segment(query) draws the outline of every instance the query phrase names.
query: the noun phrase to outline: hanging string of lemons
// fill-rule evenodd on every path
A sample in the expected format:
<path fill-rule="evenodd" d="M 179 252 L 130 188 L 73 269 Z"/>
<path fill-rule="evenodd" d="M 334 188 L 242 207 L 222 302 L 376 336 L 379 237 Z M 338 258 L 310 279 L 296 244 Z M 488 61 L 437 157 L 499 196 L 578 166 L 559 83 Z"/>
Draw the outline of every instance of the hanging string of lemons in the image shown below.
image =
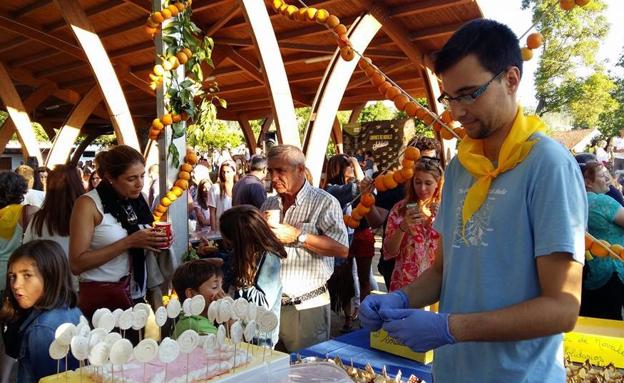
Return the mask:
<path fill-rule="evenodd" d="M 624 260 L 624 246 L 617 244 L 611 244 L 605 240 L 601 240 L 597 239 L 590 234 L 586 232 L 585 235 L 585 260 L 591 260 L 595 257 L 604 257 L 609 256 L 615 259 L 620 260 Z"/>
<path fill-rule="evenodd" d="M 144 27 L 144 31 L 153 38 L 157 32 L 161 27 L 163 22 L 166 20 L 176 16 L 187 8 L 191 6 L 193 0 L 186 0 L 185 2 L 181 1 L 176 2 L 172 3 L 168 6 L 164 7 L 159 11 L 152 12 L 147 19 Z"/>
<path fill-rule="evenodd" d="M 463 128 L 458 127 L 453 129 L 447 125 L 453 122 L 452 116 L 448 110 L 439 116 L 420 104 L 372 63 L 371 59 L 362 55 L 354 50 L 348 36 L 346 27 L 337 16 L 330 14 L 327 10 L 310 7 L 300 8 L 283 0 L 272 0 L 273 10 L 295 21 L 316 22 L 327 27 L 336 37 L 336 41 L 340 51 L 341 58 L 347 61 L 353 60 L 356 54 L 361 57 L 358 65 L 364 72 L 375 88 L 387 99 L 393 102 L 398 110 L 403 111 L 410 117 L 421 120 L 425 125 L 430 126 L 444 139 L 449 140 L 455 138 L 461 140 L 466 134 Z M 374 186 L 380 192 L 390 190 L 407 181 L 413 176 L 413 163 L 421 157 L 418 149 L 414 147 L 407 147 L 400 168 L 395 170 L 385 170 L 374 179 Z M 362 194 L 356 207 L 352 210 L 352 214 L 343 216 L 346 225 L 352 228 L 358 228 L 362 218 L 368 213 L 375 202 L 374 194 L 368 192 Z"/>
<path fill-rule="evenodd" d="M 164 214 L 168 211 L 169 207 L 178 197 L 182 196 L 189 187 L 189 182 L 191 178 L 191 173 L 198 161 L 198 158 L 192 148 L 187 148 L 187 152 L 184 159 L 184 163 L 180 165 L 179 170 L 178 177 L 173 186 L 162 196 L 158 205 L 154 209 L 152 213 L 155 222 L 158 222 L 162 220 Z"/>

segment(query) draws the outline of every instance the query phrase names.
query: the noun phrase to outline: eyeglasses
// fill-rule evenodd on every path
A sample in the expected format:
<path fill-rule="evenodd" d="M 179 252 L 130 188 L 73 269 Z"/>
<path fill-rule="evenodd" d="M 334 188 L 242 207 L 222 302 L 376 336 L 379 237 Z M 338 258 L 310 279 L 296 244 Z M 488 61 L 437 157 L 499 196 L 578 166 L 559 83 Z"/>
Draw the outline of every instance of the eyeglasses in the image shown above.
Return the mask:
<path fill-rule="evenodd" d="M 487 82 L 479 87 L 473 92 L 469 94 L 452 97 L 444 93 L 438 97 L 437 101 L 447 106 L 452 102 L 457 102 L 464 105 L 469 105 L 475 102 L 487 89 L 492 82 L 499 78 L 502 74 L 506 72 L 506 69 L 500 72 L 493 77 Z"/>

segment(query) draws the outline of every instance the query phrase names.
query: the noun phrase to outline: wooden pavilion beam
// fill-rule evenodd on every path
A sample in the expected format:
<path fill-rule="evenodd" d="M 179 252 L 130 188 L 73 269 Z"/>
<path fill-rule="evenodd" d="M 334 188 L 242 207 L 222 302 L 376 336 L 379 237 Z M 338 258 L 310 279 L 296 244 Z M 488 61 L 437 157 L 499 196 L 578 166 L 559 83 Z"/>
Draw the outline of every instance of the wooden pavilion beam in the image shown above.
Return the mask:
<path fill-rule="evenodd" d="M 74 57 L 82 61 L 88 61 L 82 49 L 57 37 L 51 35 L 9 18 L 5 14 L 0 14 L 0 28 L 8 30 L 12 32 L 18 33 L 28 38 L 49 46 Z M 149 87 L 148 83 L 144 81 L 141 83 L 134 81 L 134 85 L 140 85 L 140 89 L 147 91 Z M 119 55 L 119 52 L 114 51 L 111 53 Z M 88 18 L 83 14 L 85 18 L 82 18 L 88 22 Z M 23 65 L 23 61 L 18 64 Z M 101 42 L 99 44 L 101 47 Z"/>
<path fill-rule="evenodd" d="M 333 54 L 336 48 L 329 45 L 320 45 L 299 43 L 279 42 L 280 49 L 290 49 L 300 51 Z M 393 59 L 404 59 L 407 57 L 400 51 L 394 51 L 386 49 L 367 49 L 366 55 L 372 57 L 388 58 Z M 252 47 L 254 42 L 248 39 L 224 38 L 218 38 L 218 44 L 233 46 Z"/>
<path fill-rule="evenodd" d="M 238 67 L 249 75 L 257 81 L 262 84 L 264 83 L 264 76 L 256 66 L 256 65 L 243 56 L 230 46 L 225 46 L 224 50 L 226 57 L 231 61 Z"/>
<path fill-rule="evenodd" d="M 331 136 L 337 113 L 347 87 L 359 60 L 355 59 L 348 61 L 342 59 L 337 49 L 321 82 L 313 104 L 311 112 L 315 117 L 310 128 L 306 130 L 303 149 L 306 156 L 306 165 L 310 171 L 313 179 L 313 183 L 316 187 L 320 181 L 327 143 Z M 370 14 L 366 14 L 355 21 L 351 26 L 348 32 L 353 49 L 359 52 L 364 52 L 383 25 Z"/>
<path fill-rule="evenodd" d="M 32 93 L 23 103 L 24 110 L 29 114 L 38 106 L 49 97 L 57 90 L 55 84 L 49 83 L 41 86 Z M 8 119 L 0 129 L 0 154 L 4 151 L 8 142 L 16 131 L 16 127 L 12 119 Z M 54 138 L 49 136 L 50 139 Z"/>
<path fill-rule="evenodd" d="M 256 145 L 256 138 L 255 138 L 248 119 L 244 115 L 239 115 L 238 120 L 237 120 L 240 126 L 242 131 L 248 148 L 252 154 L 255 153 Z"/>
<path fill-rule="evenodd" d="M 445 8 L 458 6 L 464 4 L 474 3 L 476 0 L 423 0 L 425 1 L 412 2 L 399 6 L 395 6 L 388 13 L 390 17 L 397 17 L 421 15 L 421 14 L 434 11 L 438 11 Z"/>
<path fill-rule="evenodd" d="M 83 125 L 96 107 L 103 100 L 98 86 L 93 86 L 75 107 L 57 135 L 54 141 L 46 162 L 46 167 L 52 167 L 59 164 L 65 164 L 68 160 L 71 149 L 77 138 Z"/>
<path fill-rule="evenodd" d="M 285 143 L 301 147 L 292 95 L 279 47 L 268 13 L 265 3 L 252 0 L 237 0 L 241 6 L 244 16 L 248 23 L 263 70 L 263 74 L 271 97 L 271 102 L 276 123 L 280 130 Z"/>
<path fill-rule="evenodd" d="M 20 142 L 22 147 L 22 151 L 25 160 L 32 156 L 36 158 L 39 164 L 43 164 L 43 158 L 40 151 L 30 119 L 26 110 L 13 83 L 9 73 L 2 62 L 0 62 L 0 98 L 4 104 L 14 125 Z"/>
<path fill-rule="evenodd" d="M 88 16 L 93 16 L 102 12 L 112 11 L 126 3 L 122 0 L 109 0 L 105 2 L 86 9 L 85 12 Z M 23 39 L 17 39 L 9 44 L 0 47 L 0 54 L 6 52 L 10 51 L 28 42 L 30 40 L 25 38 Z M 63 19 L 43 27 L 43 32 L 48 33 L 56 32 L 66 27 L 66 24 Z M 50 4 L 54 0 L 49 0 Z M 15 19 L 19 19 L 19 17 L 14 17 Z"/>
<path fill-rule="evenodd" d="M 370 10 L 370 14 L 376 18 L 382 25 L 383 30 L 407 56 L 412 62 L 423 65 L 423 52 L 407 38 L 409 32 L 401 23 L 396 20 L 390 20 L 391 17 L 388 11 L 384 5 L 374 0 L 355 0 L 364 8 Z"/>
<path fill-rule="evenodd" d="M 212 36 L 220 29 L 225 25 L 235 16 L 240 13 L 240 7 L 238 3 L 234 3 L 233 5 L 226 13 L 223 17 L 219 18 L 219 20 L 208 28 L 205 31 L 204 35 L 208 36 Z"/>
<path fill-rule="evenodd" d="M 110 114 L 112 124 L 119 144 L 126 144 L 140 151 L 138 139 L 131 115 L 118 79 L 101 41 L 96 33 L 87 16 L 82 9 L 78 0 L 54 0 L 62 15 L 71 29 L 76 39 L 80 44 L 87 58 L 92 71 L 101 90 Z"/>
<path fill-rule="evenodd" d="M 38 0 L 21 8 L 16 11 L 12 12 L 13 17 L 17 19 L 22 18 L 41 9 L 42 8 L 51 5 L 53 2 L 53 0 Z"/>
<path fill-rule="evenodd" d="M 136 8 L 142 10 L 146 14 L 152 13 L 151 12 L 151 6 L 145 5 L 146 1 L 138 0 L 122 0 L 126 3 L 131 4 Z"/>

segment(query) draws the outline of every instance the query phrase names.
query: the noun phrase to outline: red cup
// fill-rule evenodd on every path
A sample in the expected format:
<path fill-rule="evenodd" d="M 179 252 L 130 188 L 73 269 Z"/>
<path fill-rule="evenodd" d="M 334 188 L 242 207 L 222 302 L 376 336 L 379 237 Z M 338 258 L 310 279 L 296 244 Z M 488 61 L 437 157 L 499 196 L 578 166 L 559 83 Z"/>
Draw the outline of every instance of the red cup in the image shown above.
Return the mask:
<path fill-rule="evenodd" d="M 171 245 L 172 234 L 171 227 L 171 223 L 169 222 L 156 222 L 154 226 L 154 229 L 159 231 L 165 233 L 167 238 L 167 242 L 163 243 L 159 248 L 164 249 L 168 249 Z"/>

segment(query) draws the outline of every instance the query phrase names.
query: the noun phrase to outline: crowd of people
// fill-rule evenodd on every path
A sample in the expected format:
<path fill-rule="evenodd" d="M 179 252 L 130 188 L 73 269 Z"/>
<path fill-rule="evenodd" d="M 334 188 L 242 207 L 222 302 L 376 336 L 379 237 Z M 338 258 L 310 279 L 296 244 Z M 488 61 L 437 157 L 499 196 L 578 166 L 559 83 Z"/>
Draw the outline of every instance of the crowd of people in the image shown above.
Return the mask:
<path fill-rule="evenodd" d="M 357 314 L 364 329 L 385 329 L 393 337 L 418 352 L 436 349 L 433 373 L 436 382 L 481 381 L 564 381 L 561 333 L 572 329 L 579 313 L 622 320 L 622 262 L 607 257 L 584 262 L 584 233 L 589 214 L 589 232 L 599 238 L 624 245 L 624 206 L 609 196 L 608 174 L 600 161 L 576 161 L 562 146 L 542 133 L 545 125 L 536 117 L 525 116 L 515 97 L 523 72 L 517 37 L 505 26 L 490 20 L 476 20 L 460 28 L 437 55 L 434 66 L 444 89 L 439 101 L 447 104 L 469 135 L 459 144 L 457 156 L 443 170 L 439 141 L 420 136 L 411 143 L 422 155 L 411 165 L 411 178 L 399 187 L 376 194 L 375 202 L 355 230 L 347 229 L 342 217 L 351 213 L 361 195 L 373 191 L 372 179 L 378 171 L 371 153 L 338 154 L 328 159 L 321 188 L 311 185 L 302 150 L 291 145 L 275 145 L 264 155 L 258 153 L 239 165 L 230 157 L 196 166 L 188 188 L 188 212 L 197 227 L 219 231 L 228 255 L 222 259 L 207 258 L 184 263 L 174 271 L 163 267 L 169 239 L 165 233 L 152 227 L 151 207 L 159 201 L 155 171 L 149 168 L 148 193 L 144 193 L 145 161 L 139 152 L 123 144 L 99 153 L 87 181 L 75 166 L 58 166 L 47 173 L 44 197 L 39 210 L 24 198 L 32 189 L 28 169 L 0 173 L 0 271 L 6 274 L 0 322 L 5 326 L 1 378 L 6 381 L 13 358 L 19 360 L 19 382 L 33 382 L 58 370 L 46 354 L 58 323 L 77 322 L 80 314 L 90 318 L 96 308 L 125 309 L 147 300 L 154 309 L 162 303 L 159 292 L 171 285 L 181 301 L 199 294 L 209 303 L 228 294 L 263 306 L 279 315 L 279 327 L 263 342 L 271 348 L 292 352 L 330 339 L 330 308 L 344 312 L 343 331 L 349 331 Z M 379 268 L 390 294 L 370 294 L 375 287 L 371 269 L 375 243 L 374 228 L 383 232 Z M 190 327 L 204 335 L 217 332 L 205 315 L 180 318 L 173 336 Z M 439 313 L 422 309 L 439 301 Z M 68 368 L 77 366 L 70 358 Z"/>

